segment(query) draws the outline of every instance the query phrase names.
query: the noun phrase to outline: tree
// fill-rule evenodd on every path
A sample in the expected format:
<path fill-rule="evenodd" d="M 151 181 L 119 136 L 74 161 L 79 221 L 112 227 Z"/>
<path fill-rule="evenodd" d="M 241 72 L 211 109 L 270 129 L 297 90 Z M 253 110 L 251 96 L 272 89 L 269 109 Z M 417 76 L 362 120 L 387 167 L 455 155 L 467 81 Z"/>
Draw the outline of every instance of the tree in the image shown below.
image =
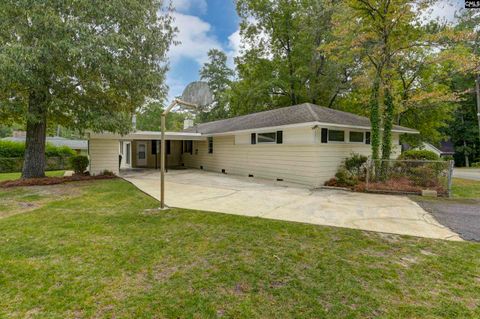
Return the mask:
<path fill-rule="evenodd" d="M 200 119 L 210 121 L 228 117 L 228 105 L 226 92 L 230 86 L 235 72 L 227 66 L 227 57 L 225 53 L 217 49 L 211 49 L 208 53 L 209 61 L 203 65 L 200 71 L 200 77 L 207 82 L 214 98 L 213 105 L 208 106 L 208 110 L 204 110 L 204 112 L 200 113 Z"/>
<path fill-rule="evenodd" d="M 236 9 L 242 20 L 240 29 L 244 48 L 241 56 L 236 59 L 238 81 L 233 84 L 230 101 L 232 112 L 236 115 L 306 102 L 320 104 L 332 107 L 343 88 L 345 79 L 348 75 L 340 62 L 319 49 L 320 44 L 328 42 L 332 29 L 331 16 L 338 4 L 328 0 L 308 0 L 304 1 L 286 0 L 238 0 Z"/>
<path fill-rule="evenodd" d="M 141 130 L 150 131 L 159 131 L 161 124 L 161 115 L 164 109 L 161 103 L 157 102 L 147 104 L 138 114 L 137 117 L 137 129 Z M 166 129 L 169 131 L 183 131 L 183 123 L 186 117 L 186 115 L 182 113 L 174 112 L 169 112 L 166 118 Z"/>
<path fill-rule="evenodd" d="M 106 130 L 125 134 L 131 127 L 131 114 L 142 105 L 147 97 L 161 99 L 165 94 L 166 54 L 175 32 L 168 10 L 160 0 L 116 0 L 92 2 L 85 0 L 17 1 L 8 0 L 0 2 L 0 118 L 2 122 L 13 121 L 26 123 L 27 130 L 25 160 L 22 177 L 27 178 L 44 176 L 45 156 L 45 142 L 47 123 L 60 124 L 65 127 L 98 131 Z"/>

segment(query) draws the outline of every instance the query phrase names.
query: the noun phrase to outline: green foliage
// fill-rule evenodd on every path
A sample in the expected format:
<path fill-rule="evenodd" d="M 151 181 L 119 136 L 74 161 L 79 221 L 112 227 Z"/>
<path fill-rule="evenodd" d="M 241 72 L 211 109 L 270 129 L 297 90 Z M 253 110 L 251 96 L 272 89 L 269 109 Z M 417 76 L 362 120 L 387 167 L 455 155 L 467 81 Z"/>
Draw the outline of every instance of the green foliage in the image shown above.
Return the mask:
<path fill-rule="evenodd" d="M 471 164 L 471 167 L 476 168 L 480 168 L 480 162 L 475 162 Z"/>
<path fill-rule="evenodd" d="M 163 106 L 159 103 L 153 102 L 155 103 L 150 103 L 142 109 L 142 110 L 137 116 L 137 129 L 141 130 L 152 131 L 160 131 L 161 125 L 161 115 L 163 111 Z M 166 129 L 170 131 L 181 131 L 183 128 L 183 122 L 187 115 L 181 113 L 173 112 L 169 112 L 166 118 Z"/>
<path fill-rule="evenodd" d="M 24 156 L 25 148 L 25 144 L 20 142 L 6 141 L 0 141 L 0 158 L 19 158 Z"/>
<path fill-rule="evenodd" d="M 235 72 L 227 66 L 227 57 L 225 53 L 217 49 L 211 49 L 208 53 L 209 60 L 203 65 L 200 71 L 200 77 L 207 82 L 214 98 L 212 105 L 204 106 L 206 108 L 200 112 L 198 120 L 202 122 L 211 121 L 228 117 L 229 111 L 227 106 L 229 96 L 227 91 L 230 87 Z"/>
<path fill-rule="evenodd" d="M 438 161 L 442 159 L 435 153 L 431 151 L 427 150 L 410 150 L 403 152 L 398 158 L 398 159 L 403 160 L 425 160 Z"/>
<path fill-rule="evenodd" d="M 5 141 L 0 141 L 0 158 L 20 158 L 24 156 L 25 148 L 25 143 L 21 142 Z M 48 143 L 47 142 L 45 155 L 48 157 L 69 157 L 75 155 L 75 151 L 70 148 L 65 146 L 58 147 Z"/>
<path fill-rule="evenodd" d="M 77 155 L 78 156 L 74 156 L 69 159 L 70 161 L 71 166 L 76 174 L 83 174 L 86 170 L 88 166 L 89 162 L 89 161 L 87 156 Z"/>
<path fill-rule="evenodd" d="M 363 177 L 363 176 L 365 172 L 365 163 L 367 162 L 368 158 L 367 156 L 355 153 L 352 153 L 346 160 L 345 158 L 344 164 L 345 168 L 351 173 L 359 178 Z"/>

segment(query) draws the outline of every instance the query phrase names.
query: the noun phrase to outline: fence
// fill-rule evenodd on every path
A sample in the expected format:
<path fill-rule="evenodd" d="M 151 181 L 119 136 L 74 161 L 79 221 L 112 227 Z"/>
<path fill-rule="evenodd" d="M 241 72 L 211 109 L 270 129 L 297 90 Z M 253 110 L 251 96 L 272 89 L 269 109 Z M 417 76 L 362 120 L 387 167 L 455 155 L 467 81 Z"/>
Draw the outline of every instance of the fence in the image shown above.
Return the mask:
<path fill-rule="evenodd" d="M 0 173 L 15 172 L 21 172 L 23 167 L 24 159 L 23 157 L 19 158 L 0 158 Z M 69 158 L 71 157 L 47 157 L 46 160 L 45 170 L 49 171 L 50 170 L 62 170 L 71 168 Z"/>
<path fill-rule="evenodd" d="M 367 163 L 366 190 L 370 192 L 395 193 L 412 194 L 421 194 L 423 190 L 435 190 L 439 196 L 450 196 L 451 192 L 451 184 L 453 168 L 453 161 L 438 161 L 416 160 L 369 160 Z"/>

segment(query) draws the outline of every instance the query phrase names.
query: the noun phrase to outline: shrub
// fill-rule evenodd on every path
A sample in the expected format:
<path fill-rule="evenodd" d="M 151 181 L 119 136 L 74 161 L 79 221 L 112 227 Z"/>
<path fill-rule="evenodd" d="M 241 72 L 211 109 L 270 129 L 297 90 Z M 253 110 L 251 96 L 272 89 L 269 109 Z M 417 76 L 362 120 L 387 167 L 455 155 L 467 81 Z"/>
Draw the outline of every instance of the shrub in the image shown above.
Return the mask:
<path fill-rule="evenodd" d="M 70 162 L 75 174 L 83 174 L 87 168 L 89 163 L 89 161 L 87 157 L 82 155 L 78 155 L 70 158 Z"/>
<path fill-rule="evenodd" d="M 25 148 L 25 143 L 20 142 L 6 141 L 0 141 L 0 158 L 20 158 L 24 156 Z"/>
<path fill-rule="evenodd" d="M 472 163 L 471 166 L 472 167 L 476 168 L 480 168 L 480 162 L 474 162 L 476 163 Z"/>
<path fill-rule="evenodd" d="M 436 187 L 439 183 L 439 173 L 434 167 L 430 166 L 421 166 L 419 167 L 415 167 L 410 169 L 410 174 L 411 172 L 410 178 L 416 186 L 429 187 Z"/>
<path fill-rule="evenodd" d="M 368 160 L 367 156 L 362 155 L 360 154 L 352 153 L 350 157 L 346 159 L 345 158 L 344 165 L 345 169 L 349 171 L 351 174 L 359 179 L 363 179 L 366 173 L 366 169 L 365 164 Z"/>
<path fill-rule="evenodd" d="M 431 151 L 427 150 L 409 150 L 404 152 L 397 158 L 400 160 L 431 160 L 436 161 L 440 160 L 440 157 L 435 153 Z"/>
<path fill-rule="evenodd" d="M 344 167 L 342 167 L 336 172 L 335 176 L 337 180 L 337 185 L 343 187 L 349 187 L 353 186 L 357 184 L 358 180 L 355 176 Z"/>

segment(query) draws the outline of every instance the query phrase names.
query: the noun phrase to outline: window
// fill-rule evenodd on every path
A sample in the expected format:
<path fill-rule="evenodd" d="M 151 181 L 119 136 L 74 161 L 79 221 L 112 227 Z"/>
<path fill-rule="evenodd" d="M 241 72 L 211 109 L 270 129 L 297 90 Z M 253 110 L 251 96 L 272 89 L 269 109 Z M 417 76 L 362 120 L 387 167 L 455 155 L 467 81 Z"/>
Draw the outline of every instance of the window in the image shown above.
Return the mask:
<path fill-rule="evenodd" d="M 208 137 L 208 153 L 211 154 L 213 153 L 213 137 Z"/>
<path fill-rule="evenodd" d="M 350 142 L 359 143 L 363 143 L 364 141 L 364 133 L 362 132 L 350 131 L 349 134 L 349 140 Z"/>
<path fill-rule="evenodd" d="M 185 141 L 184 142 L 184 153 L 188 153 L 193 154 L 193 142 L 191 140 L 187 140 Z"/>
<path fill-rule="evenodd" d="M 344 131 L 338 130 L 328 130 L 328 141 L 331 142 L 344 142 L 345 140 L 345 135 Z"/>
<path fill-rule="evenodd" d="M 257 141 L 259 144 L 264 143 L 276 143 L 276 132 L 270 132 L 266 133 L 258 133 L 257 136 Z"/>
<path fill-rule="evenodd" d="M 145 159 L 146 157 L 146 145 L 144 144 L 138 144 L 138 159 Z"/>

